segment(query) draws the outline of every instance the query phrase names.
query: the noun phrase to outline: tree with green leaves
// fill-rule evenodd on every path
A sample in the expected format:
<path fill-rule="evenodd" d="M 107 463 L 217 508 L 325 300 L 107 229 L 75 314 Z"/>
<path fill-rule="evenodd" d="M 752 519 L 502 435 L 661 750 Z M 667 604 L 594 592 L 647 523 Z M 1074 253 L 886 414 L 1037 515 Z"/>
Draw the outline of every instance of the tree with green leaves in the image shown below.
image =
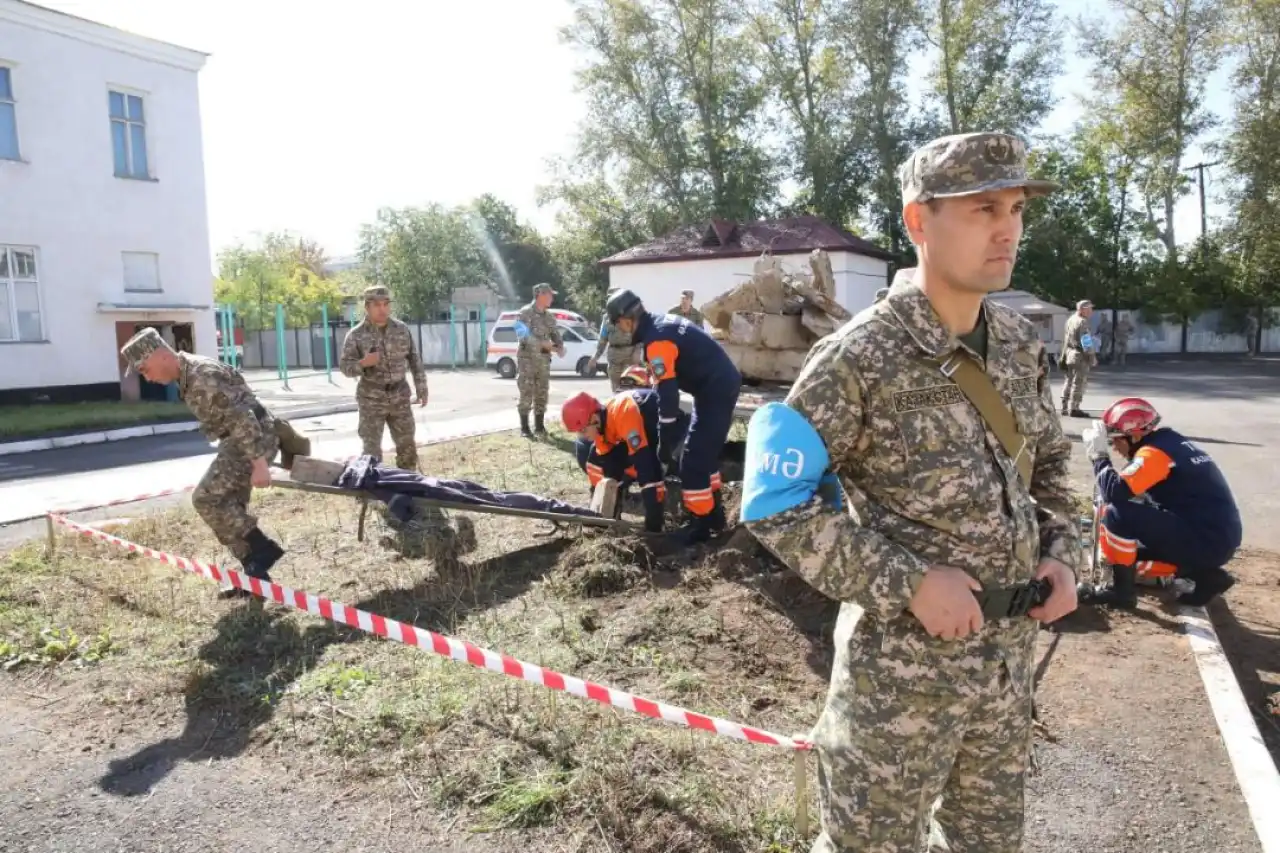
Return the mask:
<path fill-rule="evenodd" d="M 1026 136 L 1036 129 L 1053 108 L 1052 86 L 1061 69 L 1062 30 L 1052 0 L 921 0 L 923 26 L 934 56 L 929 101 L 939 113 L 939 130 L 943 133 L 1002 131 Z"/>
<path fill-rule="evenodd" d="M 323 275 L 323 268 L 327 260 L 323 250 L 316 242 L 285 232 L 273 232 L 258 237 L 256 244 L 237 243 L 220 252 L 218 258 L 219 270 L 214 289 L 217 303 L 233 305 L 247 329 L 273 328 L 276 321 L 276 305 L 284 305 L 287 323 L 293 327 L 321 321 L 323 306 L 327 306 L 330 316 L 337 316 L 344 298 L 339 283 Z"/>
<path fill-rule="evenodd" d="M 1094 94 L 1088 101 L 1089 109 L 1100 122 L 1109 125 L 1135 157 L 1134 179 L 1151 233 L 1163 244 L 1166 260 L 1175 264 L 1179 258 L 1174 223 L 1176 201 L 1187 192 L 1189 184 L 1184 159 L 1189 149 L 1214 125 L 1213 116 L 1205 102 L 1205 84 L 1222 59 L 1224 0 L 1110 0 L 1121 17 L 1117 26 L 1111 27 L 1099 19 L 1078 21 L 1079 41 L 1093 64 L 1092 77 Z M 1171 273 L 1165 277 L 1171 281 L 1182 278 Z"/>

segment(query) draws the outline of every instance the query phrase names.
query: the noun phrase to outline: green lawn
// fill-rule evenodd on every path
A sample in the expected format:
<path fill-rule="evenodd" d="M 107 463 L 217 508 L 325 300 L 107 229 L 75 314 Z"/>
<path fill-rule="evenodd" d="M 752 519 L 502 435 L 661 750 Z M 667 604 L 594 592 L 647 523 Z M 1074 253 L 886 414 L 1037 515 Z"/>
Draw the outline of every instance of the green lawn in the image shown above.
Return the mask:
<path fill-rule="evenodd" d="M 35 404 L 23 406 L 0 406 L 0 440 L 12 440 L 41 437 L 48 434 L 63 431 L 119 428 L 160 421 L 189 420 L 191 416 L 189 409 L 181 402 L 105 402 L 54 404 Z"/>

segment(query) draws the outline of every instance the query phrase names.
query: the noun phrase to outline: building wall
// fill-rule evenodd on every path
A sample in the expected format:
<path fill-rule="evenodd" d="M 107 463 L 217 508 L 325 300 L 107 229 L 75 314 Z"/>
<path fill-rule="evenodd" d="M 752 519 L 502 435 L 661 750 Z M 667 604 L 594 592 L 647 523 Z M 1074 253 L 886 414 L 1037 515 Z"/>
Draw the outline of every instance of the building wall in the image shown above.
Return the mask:
<path fill-rule="evenodd" d="M 0 343 L 0 390 L 120 384 L 123 373 L 117 350 L 119 323 L 191 323 L 196 353 L 217 355 L 197 73 L 204 56 L 10 0 L 0 0 L 0 65 L 10 67 L 21 159 L 0 159 L 0 245 L 35 250 L 40 301 L 41 340 Z M 115 177 L 108 91 L 142 95 L 149 177 L 142 179 Z M 125 292 L 124 252 L 155 253 L 160 292 Z M 118 314 L 100 310 L 100 302 L 132 306 Z"/>
<path fill-rule="evenodd" d="M 611 288 L 629 288 L 638 294 L 651 311 L 664 311 L 679 303 L 683 289 L 691 289 L 695 292 L 694 305 L 701 305 L 750 279 L 759 256 L 612 265 L 609 271 Z M 837 301 L 853 312 L 872 304 L 875 292 L 889 283 L 887 262 L 846 252 L 832 252 L 831 257 Z M 778 256 L 786 270 L 810 270 L 808 253 Z"/>

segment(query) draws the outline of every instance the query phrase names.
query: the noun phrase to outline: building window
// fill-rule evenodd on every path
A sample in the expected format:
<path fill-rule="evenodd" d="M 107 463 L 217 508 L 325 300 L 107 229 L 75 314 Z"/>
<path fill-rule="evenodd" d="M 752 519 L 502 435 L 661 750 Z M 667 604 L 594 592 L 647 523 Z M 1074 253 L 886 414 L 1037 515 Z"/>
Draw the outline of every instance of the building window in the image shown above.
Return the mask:
<path fill-rule="evenodd" d="M 159 274 L 158 254 L 145 252 L 123 252 L 124 291 L 129 292 L 158 292 L 162 291 Z"/>
<path fill-rule="evenodd" d="M 109 105 L 114 161 L 114 174 L 118 177 L 145 179 L 150 177 L 147 152 L 146 129 L 142 96 L 109 91 Z"/>
<path fill-rule="evenodd" d="M 0 246 L 0 341 L 15 342 L 31 342 L 44 340 L 36 262 L 36 252 L 34 248 Z"/>
<path fill-rule="evenodd" d="M 0 65 L 0 159 L 20 160 L 16 118 L 16 105 L 13 90 L 11 68 Z"/>

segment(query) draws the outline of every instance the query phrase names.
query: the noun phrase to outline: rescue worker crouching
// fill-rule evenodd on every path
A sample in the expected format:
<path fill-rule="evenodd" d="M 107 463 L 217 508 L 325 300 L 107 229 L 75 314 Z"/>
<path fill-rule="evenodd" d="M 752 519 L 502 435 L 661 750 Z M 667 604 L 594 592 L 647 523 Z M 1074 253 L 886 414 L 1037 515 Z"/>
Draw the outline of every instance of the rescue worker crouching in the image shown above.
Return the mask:
<path fill-rule="evenodd" d="M 1106 587 L 1081 586 L 1079 602 L 1130 609 L 1136 606 L 1136 575 L 1175 576 L 1195 581 L 1195 591 L 1177 596 L 1180 603 L 1191 606 L 1203 606 L 1232 587 L 1236 581 L 1224 568 L 1242 543 L 1242 522 L 1233 494 L 1219 467 L 1205 451 L 1172 428 L 1161 426 L 1161 417 L 1153 405 L 1139 397 L 1122 398 L 1107 409 L 1101 422 L 1094 422 L 1082 432 L 1082 441 L 1096 473 L 1098 498 L 1104 507 L 1096 535 L 1101 555 L 1113 570 L 1113 583 Z M 1113 450 L 1128 463 L 1121 471 L 1114 468 L 1109 453 Z"/>
<path fill-rule="evenodd" d="M 644 360 L 654 380 L 660 408 L 660 448 L 667 454 L 674 449 L 680 421 L 680 391 L 688 392 L 695 401 L 679 469 L 684 507 L 693 518 L 679 533 L 687 543 L 705 541 L 727 527 L 722 497 L 719 462 L 732 422 L 742 382 L 741 374 L 719 343 L 700 326 L 678 316 L 649 313 L 636 293 L 625 289 L 612 292 L 605 305 L 608 321 L 631 335 L 634 343 L 643 348 Z M 674 460 L 668 455 L 661 463 L 670 468 Z"/>
<path fill-rule="evenodd" d="M 660 533 L 664 528 L 665 485 L 659 447 L 654 441 L 660 437 L 657 394 L 652 389 L 639 388 L 621 391 L 604 404 L 584 391 L 565 401 L 561 415 L 563 426 L 593 444 L 592 452 L 585 465 L 592 487 L 604 476 L 624 482 L 628 476 L 639 485 L 645 509 L 645 530 Z"/>

